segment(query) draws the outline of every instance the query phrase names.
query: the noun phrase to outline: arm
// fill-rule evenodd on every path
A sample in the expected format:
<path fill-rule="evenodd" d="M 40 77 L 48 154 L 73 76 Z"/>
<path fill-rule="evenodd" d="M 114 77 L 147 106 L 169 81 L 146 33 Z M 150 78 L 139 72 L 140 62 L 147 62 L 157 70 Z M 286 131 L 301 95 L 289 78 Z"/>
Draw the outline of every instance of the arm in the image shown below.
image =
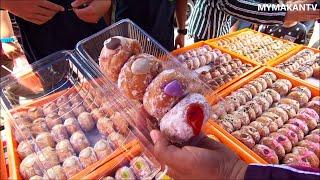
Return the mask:
<path fill-rule="evenodd" d="M 10 19 L 9 15 L 7 11 L 0 11 L 1 23 L 1 38 L 10 37 L 14 36 L 13 30 Z"/>
<path fill-rule="evenodd" d="M 178 27 L 178 29 L 185 29 L 186 15 L 187 4 L 187 0 L 177 0 L 176 11 L 176 15 Z M 184 39 L 185 35 L 181 34 L 179 34 L 176 38 L 175 45 L 177 49 L 177 45 L 178 45 L 181 47 L 179 48 L 184 47 Z"/>
<path fill-rule="evenodd" d="M 314 180 L 319 179 L 320 173 L 318 172 L 312 172 L 311 168 L 309 172 L 296 169 L 292 167 L 280 165 L 255 165 L 253 164 L 248 166 L 245 175 L 245 180 L 267 180 L 276 179 L 280 177 L 283 179 L 297 180 L 301 179 L 308 180 Z"/>

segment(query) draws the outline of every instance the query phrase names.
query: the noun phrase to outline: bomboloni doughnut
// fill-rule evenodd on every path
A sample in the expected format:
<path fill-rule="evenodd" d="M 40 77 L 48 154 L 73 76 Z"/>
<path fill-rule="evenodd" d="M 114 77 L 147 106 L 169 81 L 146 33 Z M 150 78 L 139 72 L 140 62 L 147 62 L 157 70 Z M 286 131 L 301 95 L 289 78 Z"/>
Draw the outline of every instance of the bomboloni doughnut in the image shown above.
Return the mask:
<path fill-rule="evenodd" d="M 113 151 L 113 150 L 109 142 L 103 139 L 99 140 L 94 146 L 94 150 L 96 154 L 98 159 L 100 160 L 105 158 L 109 156 Z"/>
<path fill-rule="evenodd" d="M 278 130 L 277 133 L 279 133 L 287 137 L 290 141 L 293 147 L 294 146 L 298 143 L 298 135 L 293 131 L 287 128 L 282 128 Z"/>
<path fill-rule="evenodd" d="M 49 132 L 49 130 L 46 123 L 44 118 L 37 118 L 39 119 L 34 120 L 32 124 L 30 129 L 31 133 L 35 136 L 39 135 L 41 133 L 45 132 Z"/>
<path fill-rule="evenodd" d="M 275 132 L 278 130 L 278 126 L 274 121 L 273 123 L 272 119 L 265 116 L 262 116 L 258 118 L 257 117 L 256 122 L 261 122 L 263 125 L 264 126 L 269 128 L 270 133 Z"/>
<path fill-rule="evenodd" d="M 243 126 L 240 131 L 247 133 L 252 136 L 253 140 L 254 138 L 255 143 L 258 143 L 260 140 L 260 135 L 258 131 L 253 127 L 249 126 Z"/>
<path fill-rule="evenodd" d="M 125 118 L 124 120 L 124 115 L 123 115 L 118 112 L 114 113 L 110 118 L 110 119 L 113 123 L 116 130 L 118 132 L 124 135 L 127 135 L 128 133 L 129 127 L 128 129 L 129 125 Z"/>
<path fill-rule="evenodd" d="M 237 118 L 237 116 L 230 114 L 225 114 L 227 115 L 222 115 L 219 120 L 222 121 L 227 121 L 231 123 L 235 129 L 236 130 L 240 129 L 242 124 L 241 120 Z"/>
<path fill-rule="evenodd" d="M 48 128 L 51 130 L 55 125 L 62 124 L 62 120 L 60 119 L 59 115 L 55 114 L 48 114 L 45 118 L 46 123 Z"/>
<path fill-rule="evenodd" d="M 251 149 L 252 148 L 254 147 L 255 143 L 255 141 L 251 135 L 245 132 L 241 131 L 236 131 L 231 134 L 233 136 L 241 142 Z"/>
<path fill-rule="evenodd" d="M 69 179 L 74 175 L 81 171 L 83 168 L 80 162 L 78 157 L 74 156 L 70 156 L 72 157 L 69 157 L 64 161 L 62 166 L 63 168 L 63 170 L 68 179 Z"/>
<path fill-rule="evenodd" d="M 280 108 L 286 111 L 287 114 L 289 118 L 293 118 L 295 117 L 297 112 L 296 111 L 291 105 L 285 104 L 277 104 L 276 107 Z"/>
<path fill-rule="evenodd" d="M 65 159 L 71 156 L 75 155 L 75 153 L 71 144 L 69 140 L 65 139 L 66 140 L 63 140 L 57 143 L 56 148 L 56 152 L 58 156 L 61 163 L 63 163 Z"/>
<path fill-rule="evenodd" d="M 281 99 L 281 95 L 276 91 L 272 89 L 266 89 L 264 92 L 270 95 L 271 97 L 272 95 L 273 102 L 277 102 Z"/>
<path fill-rule="evenodd" d="M 291 99 L 293 99 L 299 102 L 300 106 L 301 107 L 302 107 L 308 103 L 309 99 L 307 95 L 303 92 L 299 91 L 292 91 L 292 93 L 291 91 L 287 97 Z"/>
<path fill-rule="evenodd" d="M 43 109 L 43 112 L 45 116 L 49 115 L 50 114 L 56 114 L 58 109 L 57 105 L 53 102 L 52 102 L 45 104 L 42 109 Z"/>
<path fill-rule="evenodd" d="M 235 131 L 235 129 L 232 124 L 232 123 L 228 121 L 224 121 L 219 120 L 215 121 L 218 125 L 219 125 L 225 130 L 229 133 L 231 133 Z"/>
<path fill-rule="evenodd" d="M 43 111 L 41 107 L 32 107 L 34 108 L 30 108 L 28 111 L 28 113 L 29 117 L 33 120 L 37 120 L 36 119 L 44 117 Z"/>
<path fill-rule="evenodd" d="M 136 179 L 136 175 L 135 177 L 134 173 L 129 167 L 125 166 L 120 168 L 116 171 L 115 175 L 115 179 L 119 179 L 134 180 Z"/>
<path fill-rule="evenodd" d="M 293 124 L 286 124 L 282 127 L 284 128 L 292 131 L 297 134 L 298 140 L 301 141 L 304 137 L 304 133 L 297 125 Z"/>
<path fill-rule="evenodd" d="M 241 126 L 247 125 L 250 124 L 250 118 L 248 114 L 242 111 L 236 111 L 231 114 L 234 116 L 235 116 L 235 118 L 240 120 L 241 122 Z"/>
<path fill-rule="evenodd" d="M 301 120 L 305 122 L 307 124 L 309 131 L 314 130 L 317 126 L 317 121 L 313 118 L 307 114 L 305 113 L 299 113 L 301 114 L 297 114 L 296 118 Z"/>
<path fill-rule="evenodd" d="M 297 146 L 304 147 L 305 147 L 316 154 L 319 158 L 320 156 L 320 148 L 319 143 L 315 143 L 311 141 L 307 140 L 303 140 L 299 142 L 298 142 Z"/>
<path fill-rule="evenodd" d="M 314 167 L 318 167 L 319 165 L 319 155 L 317 158 L 317 156 L 314 152 L 309 150 L 308 148 L 304 147 L 303 147 L 298 146 L 293 148 L 292 153 L 297 155 L 302 156 L 303 160 L 304 161 L 310 163 L 311 166 Z"/>
<path fill-rule="evenodd" d="M 278 80 L 274 83 L 273 84 L 271 88 L 277 92 L 282 96 L 288 95 L 287 94 L 289 91 L 290 90 L 286 83 Z"/>
<path fill-rule="evenodd" d="M 258 144 L 254 146 L 253 149 L 254 152 L 270 164 L 278 164 L 279 162 L 278 156 L 277 155 L 274 150 L 273 150 L 267 146 L 259 144 Z"/>
<path fill-rule="evenodd" d="M 20 159 L 23 159 L 29 155 L 33 153 L 33 142 L 30 140 L 26 140 L 28 141 L 24 141 L 20 142 L 17 148 L 17 151 L 19 155 Z"/>
<path fill-rule="evenodd" d="M 109 139 L 111 143 L 112 142 L 115 147 L 121 147 L 125 141 L 126 139 L 122 134 L 115 132 L 111 133 L 108 137 L 108 141 Z"/>
<path fill-rule="evenodd" d="M 14 134 L 15 138 L 19 143 L 25 140 L 25 139 L 29 139 L 33 137 L 32 133 L 28 127 L 24 125 L 22 126 L 20 126 L 19 129 L 14 129 Z"/>
<path fill-rule="evenodd" d="M 64 125 L 60 124 L 56 125 L 52 128 L 51 133 L 52 136 L 55 141 L 55 142 L 59 142 L 65 139 L 68 139 L 69 138 L 67 130 Z"/>
<path fill-rule="evenodd" d="M 58 114 L 60 117 L 61 118 L 65 120 L 69 118 L 74 118 L 75 116 L 75 114 L 73 112 L 71 107 L 70 106 L 66 106 L 64 107 L 60 107 L 58 113 Z"/>
<path fill-rule="evenodd" d="M 26 179 L 30 179 L 32 177 L 37 175 L 42 176 L 42 171 L 40 167 L 39 168 L 39 163 L 38 163 L 36 154 L 33 153 L 33 154 L 28 155 L 27 157 L 23 159 L 20 165 L 20 172 L 23 178 Z"/>
<path fill-rule="evenodd" d="M 115 36 L 108 39 L 104 42 L 104 46 L 100 54 L 99 60 L 99 64 L 104 74 L 114 82 L 116 82 L 121 69 L 131 56 L 139 54 L 143 51 L 142 50 L 141 46 L 137 40 L 133 39 L 131 39 L 119 36 Z"/>
<path fill-rule="evenodd" d="M 78 131 L 74 133 L 73 133 L 71 137 L 70 138 L 70 144 L 71 142 L 73 149 L 76 150 L 74 151 L 78 153 L 82 150 L 85 149 L 85 148 L 90 146 L 90 144 L 84 133 L 82 131 Z"/>
<path fill-rule="evenodd" d="M 42 167 L 46 169 L 47 170 L 57 165 L 59 165 L 59 159 L 56 152 L 54 148 L 50 147 L 47 147 L 41 150 L 41 151 L 37 153 L 38 155 L 39 162 L 41 163 Z"/>
<path fill-rule="evenodd" d="M 276 114 L 272 112 L 265 112 L 260 116 L 263 117 L 267 117 L 269 118 L 278 125 L 278 128 L 281 128 L 284 124 L 284 123 L 281 118 L 281 117 Z"/>
<path fill-rule="evenodd" d="M 114 125 L 113 123 L 109 118 L 105 117 L 101 118 L 100 118 L 97 123 L 97 128 L 100 133 L 105 136 L 107 136 L 112 133 L 116 131 L 114 129 Z"/>
<path fill-rule="evenodd" d="M 275 139 L 284 147 L 286 153 L 287 153 L 291 152 L 292 148 L 292 144 L 288 137 L 287 137 L 284 135 L 280 133 L 276 132 L 272 133 L 271 132 L 270 137 L 271 137 Z"/>
<path fill-rule="evenodd" d="M 83 105 L 83 103 L 75 103 L 77 104 L 73 104 L 71 107 L 72 111 L 75 116 L 76 117 L 77 117 L 82 113 L 88 111 L 86 109 Z"/>
<path fill-rule="evenodd" d="M 123 67 L 121 70 L 118 81 L 118 87 L 125 92 L 125 93 L 128 97 L 133 99 L 142 100 L 146 90 L 148 86 L 151 82 L 163 69 L 161 61 L 159 60 L 155 57 L 151 55 L 147 54 L 140 54 L 136 56 L 132 56 L 129 60 Z"/>
<path fill-rule="evenodd" d="M 296 125 L 299 129 L 303 131 L 304 135 L 308 134 L 309 130 L 306 122 L 303 121 L 299 119 L 295 118 L 291 119 L 290 119 L 288 123 L 291 124 Z"/>
<path fill-rule="evenodd" d="M 165 70 L 158 75 L 151 83 L 148 87 L 144 96 L 143 100 L 143 104 L 146 111 L 152 116 L 159 120 L 163 117 L 165 113 L 166 113 L 188 93 L 193 91 L 191 85 L 191 80 L 186 78 L 186 76 L 175 70 L 171 69 L 172 70 Z"/>
<path fill-rule="evenodd" d="M 177 104 L 166 114 L 164 116 L 160 121 L 160 129 L 167 137 L 171 141 L 175 143 L 183 143 L 189 140 L 190 138 L 199 134 L 203 125 L 207 122 L 208 118 L 209 118 L 211 109 L 204 96 L 195 93 L 188 95 Z M 241 127 L 241 121 L 240 124 Z"/>
<path fill-rule="evenodd" d="M 145 159 L 140 156 L 133 158 L 130 162 L 130 166 L 136 176 L 140 179 L 144 179 L 148 177 L 149 177 L 152 172 L 150 167 L 148 163 Z"/>
<path fill-rule="evenodd" d="M 297 154 L 289 153 L 290 154 L 286 154 L 285 158 L 283 159 L 283 163 L 291 166 L 308 167 L 312 167 L 310 163 L 308 162 L 307 158 L 303 158 L 303 156 Z"/>
<path fill-rule="evenodd" d="M 285 154 L 285 150 L 283 146 L 275 139 L 271 137 L 265 137 L 263 138 L 262 138 L 260 143 L 263 145 L 265 145 L 269 147 L 269 148 L 274 150 L 277 155 L 280 161 L 281 160 L 284 158 Z"/>
<path fill-rule="evenodd" d="M 309 108 L 303 108 L 299 110 L 298 113 L 299 114 L 307 114 L 317 121 L 318 123 L 319 121 L 319 116 L 317 112 L 313 109 Z"/>
<path fill-rule="evenodd" d="M 81 112 L 83 113 L 79 114 L 78 119 L 79 124 L 83 131 L 88 132 L 94 129 L 95 125 L 95 122 L 92 117 L 90 113 L 86 112 Z"/>
<path fill-rule="evenodd" d="M 260 122 L 254 121 L 252 122 L 248 125 L 256 129 L 259 133 L 261 138 L 264 137 L 268 136 L 270 133 L 270 131 L 268 127 L 264 126 L 264 124 Z"/>
<path fill-rule="evenodd" d="M 97 161 L 98 161 L 98 160 L 93 148 L 92 147 L 88 147 L 84 149 L 79 153 L 79 159 L 84 169 L 85 168 L 89 166 Z"/>
<path fill-rule="evenodd" d="M 55 142 L 52 136 L 49 132 L 44 132 L 37 135 L 37 136 L 35 140 L 37 146 L 41 149 L 45 148 L 46 147 L 50 147 L 54 148 L 56 143 Z"/>
<path fill-rule="evenodd" d="M 72 118 L 69 118 L 64 121 L 64 125 L 67 130 L 69 135 L 71 136 L 74 133 L 78 131 L 81 131 L 81 128 L 78 122 L 75 118 L 71 117 Z"/>
<path fill-rule="evenodd" d="M 95 122 L 96 122 L 101 118 L 105 117 L 106 115 L 104 111 L 102 111 L 104 110 L 100 108 L 96 108 L 91 111 L 91 115 Z"/>
<path fill-rule="evenodd" d="M 67 180 L 67 178 L 64 172 L 62 167 L 60 165 L 56 165 L 58 166 L 55 166 L 47 170 L 47 172 L 46 172 L 48 177 L 50 178 L 48 179 L 57 180 Z"/>
<path fill-rule="evenodd" d="M 281 117 L 281 118 L 284 123 L 288 121 L 289 119 L 289 117 L 286 111 L 281 108 L 277 107 L 273 107 L 273 108 L 268 109 L 268 112 L 271 112 Z"/>

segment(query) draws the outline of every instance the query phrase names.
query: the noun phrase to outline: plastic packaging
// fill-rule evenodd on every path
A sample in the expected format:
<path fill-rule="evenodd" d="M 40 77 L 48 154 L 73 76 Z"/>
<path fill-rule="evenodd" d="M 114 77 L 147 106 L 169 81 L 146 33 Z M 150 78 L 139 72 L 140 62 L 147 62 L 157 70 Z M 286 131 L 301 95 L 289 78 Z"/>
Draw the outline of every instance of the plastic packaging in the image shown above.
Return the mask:
<path fill-rule="evenodd" d="M 297 93 L 291 93 L 295 91 L 303 95 L 308 98 L 310 102 L 312 98 L 320 96 L 319 89 L 306 83 L 299 79 L 293 78 L 280 71 L 274 71 L 273 69 L 266 67 L 259 69 L 245 78 L 232 85 L 219 93 L 220 96 L 225 99 L 228 95 L 233 94 L 242 87 L 248 84 L 253 80 L 258 79 L 262 75 L 266 73 L 272 73 L 276 76 L 276 78 L 282 82 L 290 83 L 292 86 L 291 91 L 289 91 L 288 95 L 283 96 L 281 100 L 277 103 L 277 98 L 274 98 L 275 102 L 271 103 L 269 108 L 280 107 L 284 108 L 287 107 L 290 108 L 285 110 L 285 114 L 292 112 L 288 110 L 293 108 L 293 103 L 289 104 L 292 108 L 288 106 L 282 105 L 295 99 L 301 103 L 302 99 L 296 98 L 292 95 Z M 226 127 L 228 127 L 227 124 L 223 124 L 221 118 L 226 115 L 223 115 L 219 117 L 220 123 L 217 118 L 209 121 L 212 126 L 211 133 L 216 136 L 219 140 L 225 144 L 231 149 L 237 153 L 242 159 L 249 163 L 268 163 L 262 157 L 258 156 L 255 152 L 244 144 L 245 140 L 238 137 L 238 139 L 234 137 L 231 133 L 227 131 Z M 305 135 L 302 131 L 302 136 L 299 141 L 303 140 L 304 136 L 308 135 L 315 127 L 313 124 L 319 116 L 313 113 L 309 113 L 315 118 L 307 118 L 306 119 L 307 115 L 302 115 L 304 110 L 301 108 L 316 108 L 316 106 L 312 106 L 312 104 L 308 104 L 306 105 L 302 105 L 298 107 L 297 116 L 295 115 L 291 117 L 291 120 L 289 120 L 277 114 L 276 114 L 272 120 L 276 123 L 278 122 L 278 116 L 280 117 L 285 125 L 279 124 L 276 131 L 286 136 L 290 139 L 293 148 L 297 146 L 304 146 L 303 142 L 297 144 L 298 140 L 286 133 L 288 131 L 282 130 L 289 128 L 288 132 L 292 132 L 289 130 L 294 130 L 293 134 L 294 133 L 298 133 L 300 131 L 296 129 L 290 129 L 292 126 L 287 124 L 293 124 L 296 126 L 295 122 L 304 123 L 298 120 L 294 120 L 294 118 L 302 119 L 306 123 L 306 127 L 300 126 L 301 130 L 309 127 L 308 131 Z M 265 123 L 267 118 L 262 119 L 258 114 L 254 119 L 250 120 L 255 123 L 258 118 L 258 121 Z M 282 143 L 282 146 L 286 147 L 287 151 L 292 148 L 286 144 L 288 140 L 286 141 L 278 141 Z M 267 136 L 278 137 L 280 134 L 269 132 Z M 269 115 L 263 114 L 269 110 L 262 113 L 262 117 L 270 117 Z M 271 131 L 274 126 L 268 125 L 270 126 L 265 126 Z M 294 153 L 296 158 L 298 158 L 300 154 Z M 281 156 L 278 163 L 282 163 L 282 158 Z M 308 109 L 307 111 L 314 112 L 318 112 Z M 228 121 L 232 119 L 225 119 L 224 117 L 224 121 Z M 241 132 L 246 131 L 248 134 L 248 127 L 247 130 L 239 131 Z M 217 112 L 217 110 L 215 107 L 213 112 Z M 233 126 L 235 121 L 231 121 L 231 123 Z M 297 160 L 293 162 L 295 163 L 301 162 Z M 257 144 L 262 143 L 261 141 L 257 141 Z M 252 124 L 247 125 L 257 127 Z M 247 138 L 245 135 L 241 138 Z M 291 100 L 286 99 L 286 97 L 290 98 Z M 269 74 L 269 78 L 273 75 Z M 219 104 L 218 100 L 215 104 Z M 230 112 L 231 114 L 235 115 L 234 113 Z M 316 99 L 312 100 L 316 102 Z M 236 131 L 235 129 L 231 131 Z M 224 127 L 220 126 L 223 125 Z M 263 137 L 259 138 L 262 139 Z M 239 141 L 241 140 L 244 142 Z M 254 98 L 256 100 L 258 99 Z"/>
<path fill-rule="evenodd" d="M 224 36 L 207 41 L 208 43 L 226 50 L 231 54 L 235 54 L 240 57 L 253 61 L 260 64 L 265 64 L 269 61 L 273 61 L 281 57 L 287 53 L 293 50 L 299 46 L 289 41 L 278 38 L 259 32 L 249 29 L 242 29 L 244 30 L 237 31 L 233 33 L 228 34 Z M 235 40 L 237 42 L 230 43 Z"/>
<path fill-rule="evenodd" d="M 1 134 L 0 137 L 0 169 L 1 173 L 0 175 L 0 179 L 7 179 L 8 176 L 7 171 L 7 167 L 6 163 L 4 150 L 3 146 L 3 142 L 1 138 Z"/>
<path fill-rule="evenodd" d="M 143 146 L 149 142 L 144 139 L 140 140 L 138 137 L 139 133 L 128 123 L 129 119 L 135 117 L 130 117 L 124 112 L 131 108 L 129 104 L 123 108 L 119 109 L 118 99 L 113 92 L 111 95 L 111 89 L 102 78 L 99 72 L 88 71 L 89 67 L 79 61 L 75 55 L 68 51 L 62 51 L 49 56 L 32 65 L 32 76 L 24 75 L 18 77 L 10 76 L 5 77 L 1 82 L 1 95 L 4 106 L 9 112 L 10 121 L 6 125 L 6 131 L 8 139 L 8 148 L 10 173 L 10 177 L 20 179 L 28 179 L 34 176 L 49 177 L 53 176 L 77 179 L 90 173 L 105 163 L 125 152 L 131 147 L 133 143 L 139 142 L 145 153 L 149 150 Z M 42 91 L 29 91 L 18 82 L 29 80 L 30 77 L 35 78 L 41 83 Z M 104 138 L 106 145 L 101 145 L 93 152 L 87 151 L 88 147 L 94 148 L 96 143 Z M 95 154 L 107 148 L 110 150 L 103 158 L 99 159 L 95 158 Z M 160 165 L 154 161 L 154 168 L 148 173 L 155 174 L 160 170 Z M 101 133 L 107 126 L 111 132 L 107 133 Z M 76 161 L 70 158 L 72 156 L 80 159 Z M 99 130 L 96 126 L 101 120 Z M 17 154 L 16 148 L 20 156 Z M 98 115 L 97 110 L 100 110 Z"/>

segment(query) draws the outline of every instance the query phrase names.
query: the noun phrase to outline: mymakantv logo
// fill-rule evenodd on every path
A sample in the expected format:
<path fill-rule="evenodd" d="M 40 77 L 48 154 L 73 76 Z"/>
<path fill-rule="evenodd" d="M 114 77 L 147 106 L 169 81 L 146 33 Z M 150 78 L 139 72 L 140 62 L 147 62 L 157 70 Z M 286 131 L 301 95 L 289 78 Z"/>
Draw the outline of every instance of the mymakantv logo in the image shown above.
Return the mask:
<path fill-rule="evenodd" d="M 258 4 L 258 11 L 316 11 L 317 7 L 317 4 Z"/>

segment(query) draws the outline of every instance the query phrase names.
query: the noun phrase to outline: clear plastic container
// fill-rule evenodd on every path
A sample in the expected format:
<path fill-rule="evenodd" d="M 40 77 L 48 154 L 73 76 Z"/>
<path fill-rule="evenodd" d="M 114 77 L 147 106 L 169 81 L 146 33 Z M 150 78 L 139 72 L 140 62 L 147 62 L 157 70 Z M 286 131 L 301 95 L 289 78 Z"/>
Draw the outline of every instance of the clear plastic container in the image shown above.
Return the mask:
<path fill-rule="evenodd" d="M 126 111 L 134 108 L 128 104 L 122 108 L 120 102 L 122 97 L 117 97 L 112 86 L 108 85 L 101 76 L 100 71 L 90 71 L 90 67 L 79 61 L 77 55 L 69 51 L 63 51 L 52 54 L 32 65 L 32 70 L 15 76 L 11 75 L 1 80 L 1 95 L 4 108 L 9 112 L 11 131 L 7 130 L 7 134 L 13 133 L 14 139 L 8 139 L 8 151 L 18 151 L 16 152 L 8 152 L 16 155 L 9 161 L 16 162 L 15 172 L 9 176 L 26 179 L 37 175 L 42 177 L 77 178 L 82 177 L 90 173 L 100 166 L 126 152 L 138 141 L 143 148 L 143 152 L 151 156 L 144 144 L 149 143 L 144 139 L 138 139 L 139 133 L 128 123 L 134 116 L 130 117 Z M 149 172 L 150 176 L 157 173 L 161 166 L 154 161 L 154 168 Z M 35 88 L 31 90 L 22 86 L 31 82 Z M 12 169 L 12 163 L 8 166 Z M 14 144 L 18 145 L 15 150 Z M 127 101 L 123 100 L 122 104 Z"/>

